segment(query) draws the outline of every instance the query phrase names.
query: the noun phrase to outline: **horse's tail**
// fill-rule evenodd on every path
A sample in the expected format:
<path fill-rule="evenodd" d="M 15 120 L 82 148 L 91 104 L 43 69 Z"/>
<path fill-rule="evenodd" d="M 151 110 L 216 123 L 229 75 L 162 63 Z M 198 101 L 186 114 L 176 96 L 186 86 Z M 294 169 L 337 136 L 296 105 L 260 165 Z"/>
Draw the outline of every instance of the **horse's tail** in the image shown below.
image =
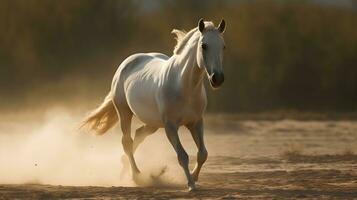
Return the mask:
<path fill-rule="evenodd" d="M 94 110 L 85 118 L 80 126 L 80 129 L 86 128 L 88 130 L 94 130 L 98 135 L 102 135 L 106 132 L 117 123 L 118 119 L 118 115 L 115 108 L 114 103 L 113 104 L 111 93 L 109 93 L 106 97 L 104 101 L 99 107 Z"/>

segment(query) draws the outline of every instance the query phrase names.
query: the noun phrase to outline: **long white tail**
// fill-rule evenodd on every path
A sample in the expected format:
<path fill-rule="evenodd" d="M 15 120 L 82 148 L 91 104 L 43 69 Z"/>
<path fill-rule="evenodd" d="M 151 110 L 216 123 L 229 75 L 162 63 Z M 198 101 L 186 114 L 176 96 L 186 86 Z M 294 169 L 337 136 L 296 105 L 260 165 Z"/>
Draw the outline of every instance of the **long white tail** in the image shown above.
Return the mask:
<path fill-rule="evenodd" d="M 110 92 L 106 97 L 103 103 L 97 108 L 90 113 L 83 121 L 80 127 L 80 129 L 85 128 L 89 130 L 94 130 L 98 135 L 102 135 L 106 132 L 117 123 L 118 119 L 118 115 L 115 108 L 112 99 Z"/>

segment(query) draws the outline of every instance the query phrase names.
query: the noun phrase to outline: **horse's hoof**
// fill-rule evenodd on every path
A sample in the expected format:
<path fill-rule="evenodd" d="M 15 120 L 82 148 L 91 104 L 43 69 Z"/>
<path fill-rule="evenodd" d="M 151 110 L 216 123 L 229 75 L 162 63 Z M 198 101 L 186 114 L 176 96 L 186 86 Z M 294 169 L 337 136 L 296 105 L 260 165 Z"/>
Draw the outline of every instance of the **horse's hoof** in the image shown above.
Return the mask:
<path fill-rule="evenodd" d="M 196 187 L 195 184 L 190 185 L 188 186 L 188 190 L 189 192 L 193 192 L 196 191 Z"/>

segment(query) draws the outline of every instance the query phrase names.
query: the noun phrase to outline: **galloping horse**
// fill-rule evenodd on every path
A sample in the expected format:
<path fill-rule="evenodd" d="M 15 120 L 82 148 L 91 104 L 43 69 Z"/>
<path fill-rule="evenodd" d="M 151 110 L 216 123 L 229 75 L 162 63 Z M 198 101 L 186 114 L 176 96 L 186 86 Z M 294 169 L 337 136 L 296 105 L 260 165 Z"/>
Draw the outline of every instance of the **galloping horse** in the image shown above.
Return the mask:
<path fill-rule="evenodd" d="M 212 88 L 219 88 L 224 81 L 224 76 L 222 66 L 224 44 L 223 33 L 225 29 L 225 21 L 221 20 L 217 28 L 212 22 L 204 21 L 200 19 L 197 27 L 186 33 L 175 29 L 171 32 L 176 35 L 177 44 L 171 57 L 158 53 L 142 53 L 131 55 L 122 62 L 115 73 L 110 90 L 104 101 L 98 108 L 91 112 L 83 122 L 82 127 L 87 126 L 99 134 L 103 134 L 109 129 L 120 119 L 121 129 L 123 133 L 122 141 L 123 149 L 129 160 L 133 179 L 140 173 L 133 155 L 138 146 L 148 135 L 152 134 L 159 128 L 164 128 L 168 139 L 177 153 L 178 161 L 185 173 L 190 191 L 194 189 L 202 166 L 206 160 L 208 155 L 203 138 L 203 115 L 207 102 L 206 92 L 203 83 L 205 73 Z M 178 128 L 183 125 L 188 128 L 198 149 L 196 165 L 191 174 L 188 166 L 189 158 L 178 137 Z M 134 140 L 131 136 L 131 121 L 134 114 L 144 125 L 136 130 Z"/>

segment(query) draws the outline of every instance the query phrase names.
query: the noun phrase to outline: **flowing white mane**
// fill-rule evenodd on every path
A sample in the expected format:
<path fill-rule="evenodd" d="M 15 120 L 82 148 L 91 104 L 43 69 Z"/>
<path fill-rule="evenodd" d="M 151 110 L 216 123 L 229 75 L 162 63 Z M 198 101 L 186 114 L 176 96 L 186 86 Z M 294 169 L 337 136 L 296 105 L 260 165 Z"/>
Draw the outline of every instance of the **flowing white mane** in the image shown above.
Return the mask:
<path fill-rule="evenodd" d="M 186 45 L 187 43 L 190 39 L 198 30 L 197 26 L 196 28 L 194 28 L 188 32 L 187 32 L 183 30 L 173 29 L 171 33 L 177 36 L 175 38 L 177 41 L 177 43 L 175 47 L 174 48 L 173 53 L 176 55 L 180 53 Z M 208 21 L 206 22 L 205 23 L 205 31 L 214 30 L 216 29 L 213 23 L 214 22 Z"/>

